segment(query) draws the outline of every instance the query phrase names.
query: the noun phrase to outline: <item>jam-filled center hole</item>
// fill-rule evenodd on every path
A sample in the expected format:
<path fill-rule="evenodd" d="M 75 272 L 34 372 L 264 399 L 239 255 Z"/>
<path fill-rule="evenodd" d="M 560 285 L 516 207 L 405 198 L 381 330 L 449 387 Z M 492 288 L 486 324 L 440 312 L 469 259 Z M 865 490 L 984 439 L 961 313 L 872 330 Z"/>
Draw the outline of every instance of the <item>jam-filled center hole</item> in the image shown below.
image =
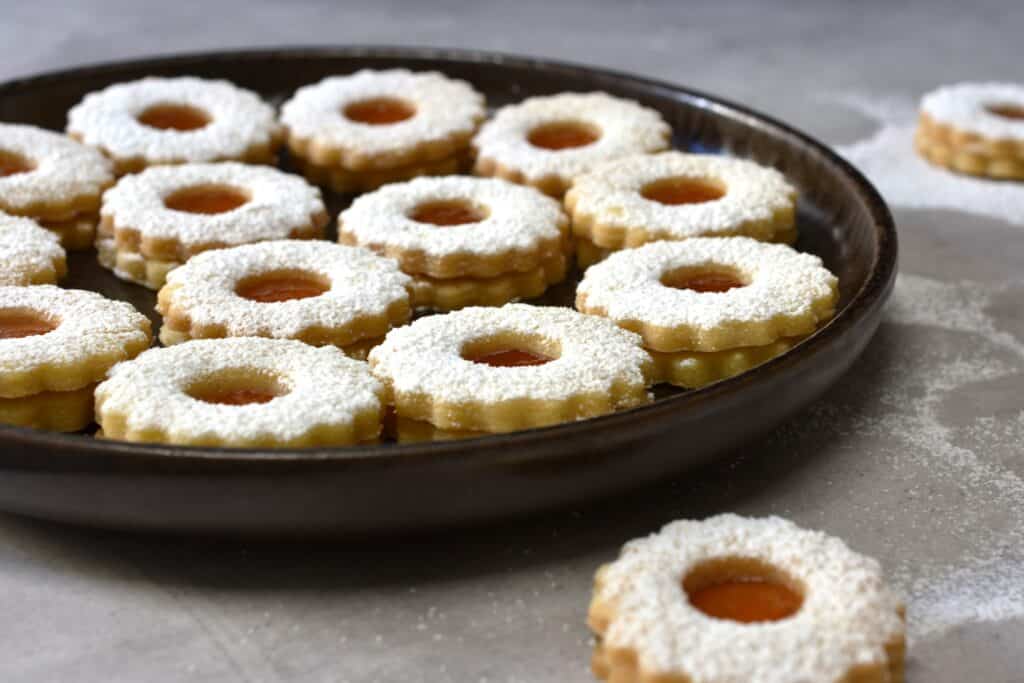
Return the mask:
<path fill-rule="evenodd" d="M 182 132 L 197 130 L 205 127 L 213 120 L 205 111 L 189 105 L 167 104 L 160 104 L 148 108 L 139 115 L 137 119 L 142 125 L 161 130 L 170 130 Z"/>
<path fill-rule="evenodd" d="M 474 341 L 463 346 L 461 356 L 465 360 L 494 367 L 517 367 L 540 366 L 557 359 L 560 355 L 559 345 L 543 338 L 521 337 L 495 337 Z"/>
<path fill-rule="evenodd" d="M 39 313 L 33 311 L 21 309 L 0 310 L 0 339 L 16 339 L 46 334 L 56 329 L 58 325 Z"/>
<path fill-rule="evenodd" d="M 746 624 L 764 622 L 780 621 L 796 614 L 803 604 L 803 589 L 783 572 L 761 561 L 741 558 L 727 558 L 706 563 L 695 568 L 683 579 L 682 587 L 691 605 L 707 616 Z"/>
<path fill-rule="evenodd" d="M 1024 105 L 1016 104 L 993 104 L 986 107 L 989 112 L 1000 117 L 1018 121 L 1024 121 Z"/>
<path fill-rule="evenodd" d="M 648 184 L 641 188 L 640 193 L 646 199 L 667 205 L 699 204 L 717 200 L 725 196 L 726 190 L 724 184 L 710 179 L 683 177 L 673 177 L 658 180 Z"/>
<path fill-rule="evenodd" d="M 243 279 L 236 286 L 236 294 L 244 299 L 264 303 L 269 303 L 310 298 L 322 295 L 330 289 L 330 283 L 320 275 L 304 271 L 292 270 L 281 270 L 257 275 Z"/>
<path fill-rule="evenodd" d="M 479 222 L 488 217 L 488 210 L 464 199 L 455 199 L 453 200 L 437 200 L 425 202 L 418 205 L 410 212 L 409 216 L 412 220 L 437 226 L 452 226 Z"/>
<path fill-rule="evenodd" d="M 20 154 L 13 152 L 0 149 L 0 177 L 4 177 L 33 171 L 36 167 L 34 162 L 30 159 Z"/>
<path fill-rule="evenodd" d="M 416 112 L 415 107 L 410 103 L 402 99 L 389 97 L 378 97 L 354 102 L 346 106 L 343 110 L 344 116 L 350 120 L 360 123 L 372 125 L 387 125 L 397 123 L 412 118 Z"/>
<path fill-rule="evenodd" d="M 223 185 L 203 185 L 179 190 L 166 197 L 164 201 L 166 208 L 177 211 L 199 214 L 220 214 L 239 208 L 250 200 L 249 194 L 244 189 Z"/>
<path fill-rule="evenodd" d="M 555 151 L 586 146 L 596 142 L 601 136 L 601 130 L 593 125 L 578 121 L 563 121 L 550 123 L 541 125 L 531 130 L 527 137 L 530 144 L 536 147 Z"/>
<path fill-rule="evenodd" d="M 731 268 L 715 266 L 696 268 L 684 268 L 672 271 L 664 275 L 661 279 L 661 284 L 671 288 L 695 291 L 701 293 L 719 293 L 746 286 L 748 284 L 740 274 Z"/>
<path fill-rule="evenodd" d="M 219 372 L 203 378 L 189 386 L 185 394 L 198 401 L 210 404 L 236 406 L 259 404 L 265 404 L 289 393 L 288 389 L 278 378 L 260 373 L 239 369 Z"/>

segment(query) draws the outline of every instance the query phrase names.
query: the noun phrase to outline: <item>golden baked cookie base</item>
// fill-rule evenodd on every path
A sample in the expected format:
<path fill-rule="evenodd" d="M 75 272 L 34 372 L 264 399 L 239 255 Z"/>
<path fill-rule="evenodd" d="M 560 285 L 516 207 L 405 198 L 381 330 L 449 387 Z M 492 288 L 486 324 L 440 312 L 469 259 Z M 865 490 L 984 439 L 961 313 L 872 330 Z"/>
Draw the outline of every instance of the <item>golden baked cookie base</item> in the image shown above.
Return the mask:
<path fill-rule="evenodd" d="M 417 443 L 468 439 L 487 435 L 487 432 L 446 430 L 436 427 L 430 423 L 402 417 L 393 417 L 385 421 L 385 432 L 398 443 Z"/>
<path fill-rule="evenodd" d="M 797 338 L 784 338 L 763 346 L 746 347 L 713 352 L 697 352 L 683 351 L 666 353 L 654 351 L 649 352 L 654 360 L 659 381 L 683 388 L 694 389 L 743 373 L 778 356 L 792 348 L 801 339 Z"/>
<path fill-rule="evenodd" d="M 95 383 L 78 389 L 67 391 L 52 391 L 14 398 L 0 398 L 0 423 L 58 432 L 74 432 L 81 431 L 93 422 L 93 395 Z"/>
<path fill-rule="evenodd" d="M 617 320 L 619 326 L 642 335 L 646 349 L 663 352 L 692 351 L 708 352 L 769 345 L 782 338 L 806 336 L 813 332 L 819 324 L 828 320 L 833 316 L 838 298 L 838 289 L 834 284 L 829 294 L 811 301 L 810 311 L 761 321 L 735 321 L 717 326 L 711 329 L 701 329 L 695 326 L 662 327 L 637 320 Z M 587 297 L 585 293 L 577 293 L 576 309 L 587 314 L 607 317 L 607 312 L 603 307 L 587 306 Z"/>
<path fill-rule="evenodd" d="M 973 152 L 986 157 L 999 157 L 1024 158 L 1024 140 L 1008 138 L 988 138 L 973 132 L 959 129 L 953 126 L 935 121 L 930 115 L 921 112 L 918 123 L 918 133 L 934 143 L 945 147 Z"/>
<path fill-rule="evenodd" d="M 596 571 L 593 595 L 588 611 L 587 624 L 595 635 L 595 644 L 591 659 L 591 669 L 596 678 L 614 683 L 693 683 L 689 676 L 647 672 L 641 670 L 636 651 L 626 648 L 608 648 L 604 646 L 603 637 L 615 615 L 615 606 L 599 598 L 604 572 L 609 565 L 604 565 Z M 885 645 L 888 667 L 857 668 L 842 679 L 840 683 L 905 683 L 906 637 L 901 633 L 900 637 Z M 904 612 L 901 608 L 899 616 L 904 617 Z M 684 598 L 681 591 L 680 599 Z"/>
<path fill-rule="evenodd" d="M 337 166 L 326 166 L 296 159 L 296 164 L 306 179 L 312 184 L 328 188 L 336 193 L 347 194 L 373 191 L 386 184 L 405 181 L 420 176 L 439 176 L 456 174 L 464 170 L 467 166 L 466 158 L 461 154 L 431 160 L 425 160 L 392 168 L 355 171 Z"/>
<path fill-rule="evenodd" d="M 519 169 L 503 164 L 493 159 L 485 157 L 478 157 L 473 167 L 473 174 L 482 177 L 497 177 L 517 184 L 531 186 L 552 197 L 559 199 L 563 197 L 571 185 L 571 181 L 557 175 L 551 175 L 531 180 Z"/>
<path fill-rule="evenodd" d="M 89 249 L 94 245 L 98 217 L 94 214 L 72 217 L 68 220 L 56 221 L 41 220 L 40 225 L 58 236 L 62 247 L 69 251 L 77 251 Z"/>
<path fill-rule="evenodd" d="M 101 238 L 96 241 L 97 259 L 101 266 L 111 271 L 117 278 L 154 290 L 159 290 L 166 282 L 167 275 L 182 264 L 176 261 L 165 261 L 149 260 L 137 253 L 119 250 L 113 240 Z"/>
<path fill-rule="evenodd" d="M 512 273 L 486 279 L 466 278 L 440 279 L 418 276 L 413 276 L 412 295 L 414 307 L 445 311 L 452 311 L 470 306 L 500 306 L 519 299 L 531 299 L 541 295 L 552 285 L 565 280 L 568 268 L 568 256 L 559 250 L 535 269 L 524 272 Z"/>
<path fill-rule="evenodd" d="M 1002 180 L 1024 180 L 1024 153 L 1014 156 L 1003 155 L 995 156 L 976 150 L 973 145 L 962 146 L 952 145 L 944 141 L 932 137 L 923 129 L 919 129 L 915 136 L 914 143 L 918 154 L 934 165 L 953 171 L 970 175 Z"/>

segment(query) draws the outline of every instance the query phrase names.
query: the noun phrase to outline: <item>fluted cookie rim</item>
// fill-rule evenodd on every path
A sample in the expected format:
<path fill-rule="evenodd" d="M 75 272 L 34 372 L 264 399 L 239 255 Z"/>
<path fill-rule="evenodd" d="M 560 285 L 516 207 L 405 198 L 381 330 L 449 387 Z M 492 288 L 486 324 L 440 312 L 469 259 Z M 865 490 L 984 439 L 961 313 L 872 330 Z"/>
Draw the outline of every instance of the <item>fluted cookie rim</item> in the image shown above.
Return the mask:
<path fill-rule="evenodd" d="M 33 220 L 0 212 L 0 286 L 21 286 L 54 284 L 67 274 L 66 251 L 61 245 L 59 236 Z"/>

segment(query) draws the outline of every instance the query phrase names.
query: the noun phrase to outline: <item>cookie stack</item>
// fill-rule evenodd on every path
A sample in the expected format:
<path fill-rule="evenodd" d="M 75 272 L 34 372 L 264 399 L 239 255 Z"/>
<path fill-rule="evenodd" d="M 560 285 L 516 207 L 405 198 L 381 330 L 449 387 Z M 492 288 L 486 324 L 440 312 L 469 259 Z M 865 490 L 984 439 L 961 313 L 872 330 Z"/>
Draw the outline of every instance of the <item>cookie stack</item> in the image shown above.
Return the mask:
<path fill-rule="evenodd" d="M 1006 83 L 963 83 L 944 87 L 926 95 L 921 102 L 919 124 L 915 137 L 915 145 L 920 155 L 933 164 L 966 174 L 1001 179 L 1024 180 L 1024 86 Z"/>
<path fill-rule="evenodd" d="M 538 297 L 551 285 L 565 279 L 569 254 L 568 221 L 558 202 L 536 190 L 499 179 L 452 176 L 440 178 L 419 178 L 403 183 L 392 184 L 356 199 L 339 217 L 338 228 L 340 242 L 365 247 L 397 260 L 402 270 L 413 277 L 413 304 L 417 308 L 447 311 L 475 305 L 498 306 L 513 300 Z"/>
<path fill-rule="evenodd" d="M 369 191 L 386 184 L 424 175 L 442 175 L 456 173 L 468 166 L 469 142 L 486 115 L 485 98 L 464 81 L 449 78 L 438 72 L 412 72 L 404 69 L 364 70 L 345 76 L 329 77 L 315 84 L 301 88 L 282 106 L 281 119 L 288 131 L 288 146 L 294 162 L 310 181 L 342 193 Z"/>

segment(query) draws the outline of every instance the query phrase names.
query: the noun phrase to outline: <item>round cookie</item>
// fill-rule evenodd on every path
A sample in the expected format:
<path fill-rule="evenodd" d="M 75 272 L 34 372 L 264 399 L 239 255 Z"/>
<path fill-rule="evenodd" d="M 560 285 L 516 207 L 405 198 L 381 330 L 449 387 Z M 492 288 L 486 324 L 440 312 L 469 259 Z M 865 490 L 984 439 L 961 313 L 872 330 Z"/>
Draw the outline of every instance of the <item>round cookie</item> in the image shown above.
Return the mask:
<path fill-rule="evenodd" d="M 571 217 L 573 234 L 603 249 L 623 249 L 661 240 L 679 240 L 701 236 L 716 237 L 742 235 L 765 241 L 790 241 L 796 230 L 796 190 L 779 172 L 747 160 L 718 156 L 669 151 L 656 154 L 629 157 L 602 164 L 583 176 L 577 177 L 564 199 Z"/>
<path fill-rule="evenodd" d="M 781 518 L 749 519 L 726 513 L 703 521 L 676 521 L 650 536 L 628 543 L 617 560 L 598 570 L 587 622 L 598 636 L 591 665 L 598 678 L 626 683 L 757 681 L 761 683 L 845 682 L 892 683 L 903 680 L 905 651 L 904 606 L 886 585 L 878 562 L 850 550 L 842 541 L 819 532 L 805 530 Z"/>
<path fill-rule="evenodd" d="M 770 244 L 743 237 L 693 238 L 681 241 L 658 242 L 614 253 L 602 262 L 589 268 L 577 289 L 576 306 L 581 312 L 608 317 L 624 328 L 641 333 L 646 347 L 655 351 L 713 351 L 770 344 L 781 338 L 806 335 L 832 316 L 838 296 L 837 280 L 816 256 L 800 253 L 783 244 Z"/>
<path fill-rule="evenodd" d="M 88 95 L 68 112 L 67 133 L 73 137 L 100 150 L 114 161 L 118 175 L 136 172 L 148 166 L 230 160 L 258 163 L 273 163 L 283 139 L 283 130 L 276 120 L 274 109 L 256 94 L 225 81 L 185 76 L 173 78 L 149 77 L 131 82 L 116 84 Z"/>
<path fill-rule="evenodd" d="M 0 270 L 0 286 L 54 284 L 66 274 L 66 255 L 57 235 L 41 227 L 32 220 L 11 216 L 0 212 L 0 262 L 3 266 Z"/>
<path fill-rule="evenodd" d="M 157 309 L 165 319 L 160 338 L 167 345 L 195 338 L 238 337 L 263 337 L 297 339 L 316 346 L 328 344 L 344 347 L 381 338 L 393 327 L 405 324 L 411 316 L 410 278 L 400 271 L 396 263 L 367 250 L 317 241 L 268 241 L 201 253 L 169 274 L 166 285 L 159 291 Z"/>
<path fill-rule="evenodd" d="M 119 364 L 96 390 L 96 414 L 106 439 L 189 445 L 260 448 L 284 448 L 349 445 L 379 437 L 385 404 L 385 386 L 371 375 L 366 364 L 349 358 L 339 349 L 329 346 L 317 348 L 298 341 L 260 338 L 236 338 L 191 341 L 168 348 L 152 349 L 130 362 Z"/>
<path fill-rule="evenodd" d="M 529 428 L 582 419 L 640 405 L 651 400 L 648 388 L 653 376 L 653 362 L 640 345 L 640 338 L 600 318 L 582 315 L 569 309 L 512 304 L 499 308 L 466 308 L 458 312 L 421 318 L 409 326 L 392 330 L 381 345 L 369 352 L 369 363 L 375 374 L 383 380 L 392 392 L 396 416 L 426 422 L 445 430 L 498 432 Z"/>
<path fill-rule="evenodd" d="M 614 97 L 602 92 L 566 93 L 528 98 L 519 103 L 501 108 L 481 129 L 472 142 L 477 155 L 474 171 L 477 175 L 500 177 L 517 183 L 531 185 L 552 196 L 561 197 L 573 180 L 603 162 L 636 154 L 657 152 L 668 148 L 671 129 L 659 113 L 629 100 Z"/>

